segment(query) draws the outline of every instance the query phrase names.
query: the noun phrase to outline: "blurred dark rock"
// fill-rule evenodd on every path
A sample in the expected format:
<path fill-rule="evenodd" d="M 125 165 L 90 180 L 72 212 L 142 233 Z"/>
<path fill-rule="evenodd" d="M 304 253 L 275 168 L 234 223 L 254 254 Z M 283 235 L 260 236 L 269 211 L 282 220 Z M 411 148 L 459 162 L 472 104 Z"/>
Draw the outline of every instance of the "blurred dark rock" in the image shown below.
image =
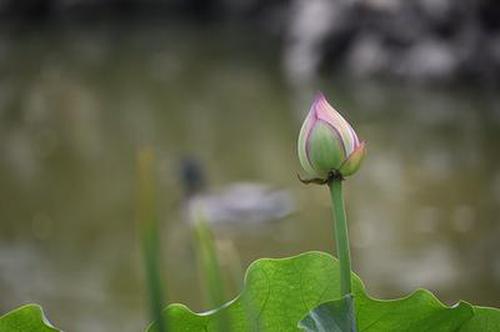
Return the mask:
<path fill-rule="evenodd" d="M 289 37 L 285 55 L 287 70 L 295 81 L 308 81 L 326 67 L 334 71 L 345 70 L 358 77 L 384 77 L 420 83 L 446 83 L 461 80 L 471 80 L 488 83 L 500 83 L 499 58 L 500 2 L 468 0 L 457 1 L 449 0 L 311 0 L 305 1 L 297 0 L 292 2 L 287 32 Z"/>

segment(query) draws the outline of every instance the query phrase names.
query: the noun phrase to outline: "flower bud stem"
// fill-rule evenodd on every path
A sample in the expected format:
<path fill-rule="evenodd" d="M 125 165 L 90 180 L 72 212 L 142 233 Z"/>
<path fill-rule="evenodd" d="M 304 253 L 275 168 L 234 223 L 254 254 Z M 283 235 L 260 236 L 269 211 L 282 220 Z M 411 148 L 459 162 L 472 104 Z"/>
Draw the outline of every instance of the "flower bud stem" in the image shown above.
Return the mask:
<path fill-rule="evenodd" d="M 336 245 L 337 254 L 340 266 L 340 283 L 341 295 L 342 297 L 351 293 L 351 270 L 350 253 L 348 233 L 342 187 L 342 182 L 343 180 L 341 176 L 331 176 L 329 179 L 328 184 L 330 191 L 332 206 L 332 211 L 335 217 L 334 230 L 334 234 Z"/>

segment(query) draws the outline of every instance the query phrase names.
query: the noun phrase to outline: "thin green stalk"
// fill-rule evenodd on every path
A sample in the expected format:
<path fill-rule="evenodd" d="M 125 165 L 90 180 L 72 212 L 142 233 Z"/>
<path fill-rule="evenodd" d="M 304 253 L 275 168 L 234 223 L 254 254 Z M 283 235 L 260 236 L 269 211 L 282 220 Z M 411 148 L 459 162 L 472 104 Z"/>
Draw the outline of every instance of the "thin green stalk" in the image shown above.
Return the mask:
<path fill-rule="evenodd" d="M 348 233 L 342 187 L 342 179 L 338 177 L 333 177 L 328 183 L 330 191 L 332 206 L 332 210 L 335 217 L 335 237 L 337 254 L 340 266 L 340 281 L 341 297 L 351 293 L 351 270 L 350 253 Z"/>
<path fill-rule="evenodd" d="M 203 275 L 208 293 L 208 304 L 210 308 L 216 308 L 224 303 L 224 292 L 222 278 L 219 264 L 214 241 L 213 235 L 209 226 L 205 221 L 203 217 L 198 212 L 194 227 L 198 257 L 201 271 Z"/>
<path fill-rule="evenodd" d="M 225 299 L 224 292 L 224 286 L 213 235 L 211 230 L 200 210 L 196 211 L 194 227 L 194 231 L 196 239 L 196 245 L 200 269 L 203 274 L 204 284 L 208 292 L 208 304 L 211 309 L 219 308 L 223 304 Z M 225 313 L 222 313 L 215 323 L 218 331 L 224 332 L 231 331 L 228 318 Z"/>
<path fill-rule="evenodd" d="M 161 313 L 164 305 L 164 290 L 163 279 L 161 273 L 160 243 L 158 233 L 158 218 L 156 208 L 156 197 L 153 168 L 154 164 L 154 155 L 151 149 L 141 149 L 138 154 L 137 161 L 138 170 L 137 215 L 137 219 L 144 259 L 146 278 L 149 294 L 151 318 L 156 322 L 156 332 L 167 332 L 167 324 Z"/>

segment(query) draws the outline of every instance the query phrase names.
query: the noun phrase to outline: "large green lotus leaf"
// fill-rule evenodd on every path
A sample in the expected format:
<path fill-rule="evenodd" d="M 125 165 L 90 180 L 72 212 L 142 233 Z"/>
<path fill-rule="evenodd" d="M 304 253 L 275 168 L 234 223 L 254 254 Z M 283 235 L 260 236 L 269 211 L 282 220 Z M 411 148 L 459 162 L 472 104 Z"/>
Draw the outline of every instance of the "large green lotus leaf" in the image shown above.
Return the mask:
<path fill-rule="evenodd" d="M 356 288 L 355 300 L 356 315 L 360 331 L 438 331 L 447 332 L 458 331 L 458 328 L 465 322 L 473 317 L 474 313 L 473 307 L 469 304 L 462 301 L 452 307 L 448 307 L 441 303 L 433 294 L 426 290 L 418 290 L 409 296 L 405 298 L 394 300 L 377 300 L 370 297 L 365 293 L 363 288 Z"/>
<path fill-rule="evenodd" d="M 490 308 L 475 306 L 474 309 L 474 316 L 463 325 L 461 327 L 458 332 L 479 332 L 477 331 L 486 332 L 500 332 L 500 310 L 495 308 Z"/>
<path fill-rule="evenodd" d="M 401 331 L 418 332 L 422 331 L 451 332 L 500 332 L 500 310 L 492 308 L 476 307 L 462 301 L 451 307 L 444 306 L 430 291 L 420 289 L 405 298 L 390 300 L 378 300 L 367 295 L 361 280 L 353 274 L 353 284 L 354 302 L 358 331 L 368 332 Z M 304 319 L 299 322 L 299 326 L 308 332 L 338 331 L 339 322 L 349 322 L 350 313 L 347 309 L 349 302 L 338 300 L 333 300 L 322 304 L 312 310 Z M 348 328 L 340 331 L 355 331 L 357 330 Z M 353 322 L 348 327 L 355 326 Z"/>
<path fill-rule="evenodd" d="M 57 332 L 61 331 L 51 325 L 46 318 L 41 307 L 35 304 L 29 304 L 15 309 L 0 317 L 0 332 Z"/>
<path fill-rule="evenodd" d="M 363 306 L 356 306 L 360 331 L 374 332 L 379 331 L 411 331 L 464 332 L 500 332 L 500 309 L 472 306 L 464 302 L 459 302 L 456 306 L 448 308 L 433 298 L 432 294 L 424 290 L 420 290 L 405 299 L 389 301 L 383 301 L 372 299 L 364 295 L 368 302 Z M 338 323 L 350 318 L 345 316 L 345 312 L 339 312 L 340 300 L 333 300 L 322 304 L 311 311 L 298 325 L 308 332 L 339 331 L 357 331 L 354 329 L 338 330 Z"/>
<path fill-rule="evenodd" d="M 460 327 L 474 317 L 474 307 L 467 303 L 461 302 L 452 307 L 447 307 L 440 302 L 429 292 L 425 290 L 418 290 L 406 298 L 386 301 L 373 299 L 366 295 L 363 288 L 354 288 L 355 309 L 358 327 L 358 331 L 367 331 L 371 332 L 382 331 L 425 331 L 456 332 L 461 331 Z M 339 331 L 356 331 L 356 329 L 348 329 L 338 330 L 338 322 L 348 321 L 347 311 L 338 311 L 338 307 L 343 303 L 338 300 L 324 303 L 312 310 L 298 325 L 308 332 Z"/>
<path fill-rule="evenodd" d="M 302 327 L 308 331 L 336 331 L 330 324 L 337 324 L 337 330 L 348 322 L 350 310 L 345 310 L 342 305 L 353 305 L 338 299 L 339 290 L 338 263 L 331 255 L 319 252 L 309 252 L 294 257 L 281 259 L 260 259 L 253 263 L 247 271 L 244 289 L 238 297 L 217 309 L 199 314 L 192 312 L 185 305 L 174 304 L 167 307 L 163 312 L 163 316 L 172 331 L 300 331 Z M 353 291 L 358 331 L 380 332 L 395 331 L 442 331 L 467 332 L 478 331 L 495 332 L 500 331 L 500 311 L 496 309 L 475 307 L 463 302 L 451 307 L 445 306 L 426 290 L 418 290 L 407 297 L 394 300 L 377 300 L 368 296 L 360 279 L 353 273 Z M 348 330 L 354 330 L 356 324 L 352 320 Z M 147 331 L 157 331 L 153 323 Z M 305 317 L 299 329 L 298 324 Z"/>

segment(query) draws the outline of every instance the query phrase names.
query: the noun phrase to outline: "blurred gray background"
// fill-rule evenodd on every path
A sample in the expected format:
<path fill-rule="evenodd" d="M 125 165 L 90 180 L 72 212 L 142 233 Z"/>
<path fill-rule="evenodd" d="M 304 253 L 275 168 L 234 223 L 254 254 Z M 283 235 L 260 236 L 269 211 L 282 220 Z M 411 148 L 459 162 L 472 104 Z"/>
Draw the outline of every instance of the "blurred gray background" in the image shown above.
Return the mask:
<path fill-rule="evenodd" d="M 29 301 L 40 303 L 54 324 L 68 331 L 139 331 L 148 321 L 141 255 L 135 221 L 135 156 L 138 146 L 151 145 L 156 153 L 164 265 L 169 301 L 183 302 L 195 310 L 205 310 L 189 224 L 185 222 L 185 192 L 178 167 L 186 156 L 197 158 L 212 192 L 238 181 L 257 181 L 285 189 L 294 197 L 296 212 L 283 220 L 252 227 L 218 227 L 215 231 L 222 257 L 236 254 L 245 268 L 255 258 L 292 255 L 309 249 L 333 252 L 328 195 L 325 188 L 300 185 L 295 174 L 301 171 L 296 155 L 296 137 L 316 90 L 322 90 L 368 143 L 368 154 L 361 171 L 346 183 L 354 269 L 363 278 L 371 295 L 382 297 L 402 296 L 418 287 L 428 288 L 449 305 L 460 299 L 483 305 L 500 306 L 500 167 L 500 5 L 494 0 L 285 0 L 275 1 L 253 0 L 121 0 L 1 0 L 0 5 L 0 314 Z M 238 286 L 228 283 L 228 300 L 238 293 Z"/>

